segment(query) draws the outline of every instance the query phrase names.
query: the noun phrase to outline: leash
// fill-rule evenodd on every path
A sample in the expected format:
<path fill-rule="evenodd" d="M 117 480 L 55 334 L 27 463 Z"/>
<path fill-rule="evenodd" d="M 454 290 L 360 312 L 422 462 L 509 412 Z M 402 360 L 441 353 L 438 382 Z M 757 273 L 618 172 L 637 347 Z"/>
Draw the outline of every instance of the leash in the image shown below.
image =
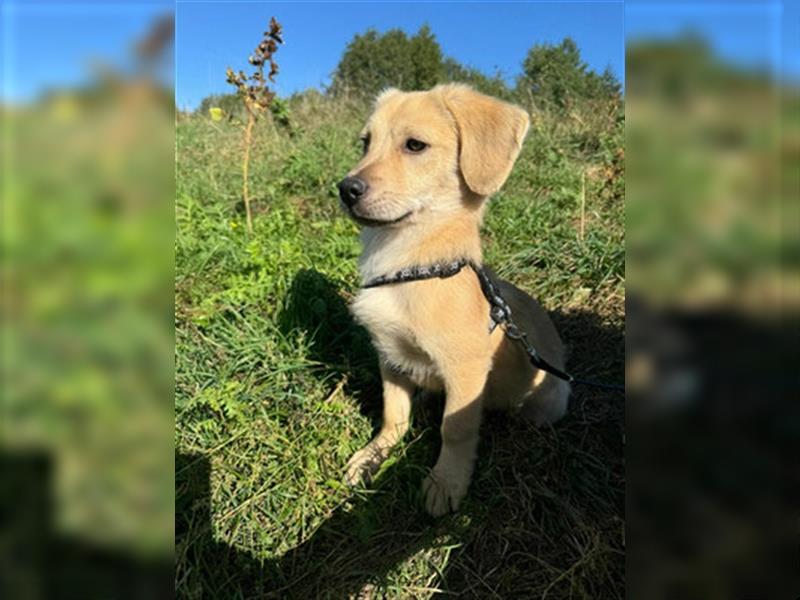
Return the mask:
<path fill-rule="evenodd" d="M 569 373 L 554 366 L 543 358 L 528 340 L 527 335 L 513 320 L 511 308 L 502 296 L 488 269 L 466 259 L 458 259 L 450 262 L 424 266 L 415 266 L 404 268 L 392 274 L 379 276 L 368 281 L 362 288 L 367 289 L 388 285 L 437 278 L 445 279 L 456 275 L 465 267 L 469 266 L 477 276 L 484 296 L 490 304 L 490 317 L 495 325 L 503 326 L 505 336 L 522 346 L 534 366 L 572 384 L 625 393 L 625 385 L 611 384 L 578 378 Z"/>

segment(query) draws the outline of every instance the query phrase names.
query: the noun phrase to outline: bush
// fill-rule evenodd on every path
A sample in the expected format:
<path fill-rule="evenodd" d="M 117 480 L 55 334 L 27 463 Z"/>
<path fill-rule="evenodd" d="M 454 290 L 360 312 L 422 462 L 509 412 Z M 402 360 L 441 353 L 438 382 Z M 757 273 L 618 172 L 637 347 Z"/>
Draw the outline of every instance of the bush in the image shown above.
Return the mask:
<path fill-rule="evenodd" d="M 483 93 L 506 100 L 513 100 L 513 90 L 509 89 L 499 72 L 492 76 L 488 76 L 475 68 L 462 65 L 457 61 L 451 58 L 446 58 L 443 63 L 443 81 L 464 83 L 470 85 L 477 90 Z"/>
<path fill-rule="evenodd" d="M 518 79 L 517 92 L 522 97 L 530 97 L 540 105 L 553 106 L 560 110 L 569 109 L 577 101 L 610 99 L 620 93 L 620 85 L 608 68 L 601 76 L 590 69 L 581 58 L 579 49 L 573 40 L 567 36 L 559 45 L 545 44 L 536 44 L 529 51 L 523 63 L 523 75 Z"/>
<path fill-rule="evenodd" d="M 206 97 L 202 100 L 197 112 L 207 116 L 210 108 L 217 107 L 223 110 L 226 117 L 231 115 L 240 116 L 244 113 L 244 108 L 238 94 L 213 94 Z"/>
<path fill-rule="evenodd" d="M 397 87 L 404 90 L 415 90 L 428 89 L 443 79 L 443 59 L 441 49 L 429 27 L 425 25 L 410 39 L 402 30 L 392 29 L 381 35 L 372 28 L 362 35 L 356 35 L 348 45 L 334 73 L 331 91 L 335 96 L 345 93 L 372 96 L 387 87 Z"/>

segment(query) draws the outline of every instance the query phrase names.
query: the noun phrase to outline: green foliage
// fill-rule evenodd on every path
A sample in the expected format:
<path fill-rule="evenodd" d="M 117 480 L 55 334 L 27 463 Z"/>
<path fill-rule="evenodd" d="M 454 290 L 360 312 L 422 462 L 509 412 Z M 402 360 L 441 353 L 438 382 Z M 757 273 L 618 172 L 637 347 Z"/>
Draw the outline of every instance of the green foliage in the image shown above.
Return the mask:
<path fill-rule="evenodd" d="M 269 109 L 275 123 L 288 129 L 291 130 L 292 125 L 288 103 L 287 101 L 278 97 L 274 97 L 270 105 Z"/>
<path fill-rule="evenodd" d="M 238 94 L 214 94 L 204 97 L 195 113 L 204 116 L 208 116 L 210 108 L 217 107 L 222 109 L 225 119 L 241 121 L 246 119 L 246 111 Z M 275 96 L 269 107 L 269 112 L 274 123 L 291 131 L 295 126 L 292 120 L 289 102 L 285 99 Z"/>
<path fill-rule="evenodd" d="M 413 83 L 414 89 L 429 89 L 441 80 L 442 72 L 442 52 L 440 47 L 428 25 L 423 25 L 409 41 L 409 58 L 413 67 Z"/>
<path fill-rule="evenodd" d="M 230 94 L 213 94 L 203 98 L 196 112 L 203 115 L 209 115 L 209 108 L 216 107 L 221 108 L 226 116 L 232 116 L 241 117 L 245 110 L 241 100 L 237 94 L 234 93 Z"/>
<path fill-rule="evenodd" d="M 406 90 L 428 89 L 442 79 L 442 53 L 439 45 L 428 26 L 422 26 L 416 34 L 409 38 L 401 29 L 392 29 L 382 35 L 373 29 L 358 35 L 349 43 L 334 73 L 331 91 L 335 94 L 349 93 L 358 95 L 373 96 L 382 89 L 391 86 Z"/>
<path fill-rule="evenodd" d="M 507 100 L 511 100 L 513 95 L 512 90 L 509 89 L 501 75 L 497 73 L 491 76 L 486 75 L 476 68 L 465 66 L 454 59 L 450 58 L 446 58 L 443 62 L 443 71 L 442 82 L 455 82 L 468 84 L 479 91 L 492 96 Z"/>
<path fill-rule="evenodd" d="M 386 87 L 395 87 L 405 90 L 424 90 L 444 82 L 457 82 L 466 83 L 485 93 L 507 99 L 511 98 L 511 91 L 499 74 L 488 76 L 476 69 L 461 64 L 453 58 L 443 56 L 442 50 L 429 27 L 425 24 L 414 36 L 409 37 L 400 29 L 393 29 L 382 35 L 373 29 L 355 37 L 348 46 L 334 74 L 331 90 L 336 96 L 345 93 L 370 97 Z"/>
<path fill-rule="evenodd" d="M 5 265 L 3 289 L 10 301 L 4 304 L 2 369 L 3 393 L 3 487 L 10 518 L 30 501 L 20 491 L 37 489 L 36 477 L 15 485 L 6 478 L 18 458 L 35 458 L 40 470 L 49 542 L 66 550 L 90 547 L 129 557 L 131 561 L 162 561 L 172 555 L 173 473 L 169 465 L 174 393 L 172 305 L 173 249 L 174 115 L 162 105 L 162 93 L 140 80 L 119 76 L 75 94 L 65 89 L 40 102 L 2 107 L 8 151 L 13 148 L 13 168 L 4 172 L 4 226 L 0 246 Z M 97 596 L 113 594 L 111 588 L 89 574 L 85 581 L 98 582 Z M 29 584 L 7 587 L 4 580 L 2 596 L 10 597 Z M 79 560 L 71 561 L 67 571 L 86 574 Z M 17 540 L 27 539 L 24 527 Z"/>
<path fill-rule="evenodd" d="M 536 44 L 529 51 L 523 63 L 523 74 L 518 80 L 517 89 L 521 96 L 529 95 L 539 104 L 554 106 L 559 109 L 567 109 L 580 100 L 608 99 L 619 94 L 620 86 L 608 69 L 601 76 L 590 70 L 585 62 L 581 59 L 579 49 L 573 40 L 567 36 L 559 45 L 545 44 Z"/>

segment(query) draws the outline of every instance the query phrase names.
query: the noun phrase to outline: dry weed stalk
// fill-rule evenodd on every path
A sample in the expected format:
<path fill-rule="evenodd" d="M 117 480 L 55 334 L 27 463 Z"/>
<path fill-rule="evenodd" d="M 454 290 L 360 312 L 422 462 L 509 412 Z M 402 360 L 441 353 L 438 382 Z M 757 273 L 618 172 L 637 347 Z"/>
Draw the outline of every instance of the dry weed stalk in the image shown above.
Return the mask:
<path fill-rule="evenodd" d="M 282 27 L 273 16 L 269 24 L 269 30 L 264 32 L 264 37 L 247 61 L 258 69 L 248 77 L 242 70 L 236 73 L 229 67 L 226 73 L 227 77 L 226 81 L 237 88 L 237 93 L 242 100 L 246 110 L 248 118 L 243 137 L 244 151 L 242 163 L 243 183 L 243 198 L 245 206 L 248 232 L 252 233 L 253 229 L 248 184 L 249 163 L 252 140 L 253 128 L 260 113 L 269 108 L 276 94 L 268 86 L 268 82 L 274 83 L 274 78 L 278 71 L 278 67 L 273 58 L 280 44 L 283 44 Z M 265 77 L 264 70 L 265 64 L 269 64 L 269 71 Z"/>

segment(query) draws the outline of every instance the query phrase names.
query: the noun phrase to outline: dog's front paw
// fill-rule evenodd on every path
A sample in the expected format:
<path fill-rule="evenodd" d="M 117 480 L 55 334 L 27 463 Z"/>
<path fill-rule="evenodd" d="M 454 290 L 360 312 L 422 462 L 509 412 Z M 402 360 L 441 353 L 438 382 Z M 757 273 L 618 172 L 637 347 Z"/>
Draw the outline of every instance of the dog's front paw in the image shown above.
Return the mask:
<path fill-rule="evenodd" d="M 377 445 L 370 443 L 353 455 L 346 466 L 345 481 L 349 486 L 355 486 L 362 482 L 369 481 L 378 470 L 386 458 L 386 453 Z"/>
<path fill-rule="evenodd" d="M 434 468 L 423 482 L 422 489 L 426 510 L 432 517 L 439 517 L 449 512 L 457 510 L 468 489 L 469 483 L 469 475 L 465 476 L 452 472 L 448 473 Z"/>

